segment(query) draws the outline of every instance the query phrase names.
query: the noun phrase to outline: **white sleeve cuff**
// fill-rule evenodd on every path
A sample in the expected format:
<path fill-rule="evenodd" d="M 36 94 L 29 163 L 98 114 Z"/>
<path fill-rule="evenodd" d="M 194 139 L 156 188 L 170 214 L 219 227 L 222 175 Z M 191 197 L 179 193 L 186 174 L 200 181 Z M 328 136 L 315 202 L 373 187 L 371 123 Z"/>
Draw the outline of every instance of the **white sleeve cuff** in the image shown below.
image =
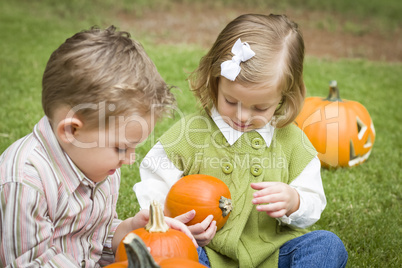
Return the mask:
<path fill-rule="evenodd" d="M 181 178 L 184 172 L 178 169 L 177 169 L 167 156 L 167 155 L 163 148 L 162 144 L 158 142 L 148 153 L 142 161 L 139 169 L 140 173 L 141 181 L 137 183 L 132 187 L 136 195 L 141 208 L 144 209 L 148 209 L 151 202 L 155 200 L 164 205 L 165 200 L 171 186 Z"/>
<path fill-rule="evenodd" d="M 322 183 L 320 170 L 321 166 L 318 157 L 315 157 L 306 167 L 302 172 L 290 185 L 298 191 L 300 198 L 300 202 L 299 209 L 293 213 L 288 217 L 286 215 L 278 219 L 281 223 L 289 225 L 296 228 L 306 228 L 312 225 L 319 220 L 322 212 L 326 205 L 326 199 Z"/>

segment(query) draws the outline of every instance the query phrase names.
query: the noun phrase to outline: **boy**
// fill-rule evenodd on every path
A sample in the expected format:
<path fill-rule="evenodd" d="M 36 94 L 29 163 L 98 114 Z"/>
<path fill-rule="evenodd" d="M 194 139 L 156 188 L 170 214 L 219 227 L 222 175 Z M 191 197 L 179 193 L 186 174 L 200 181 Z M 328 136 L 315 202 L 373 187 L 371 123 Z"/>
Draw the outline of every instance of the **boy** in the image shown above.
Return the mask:
<path fill-rule="evenodd" d="M 67 40 L 51 55 L 45 70 L 42 83 L 42 103 L 45 115 L 35 127 L 32 133 L 14 143 L 0 156 L 0 196 L 1 200 L 0 215 L 0 266 L 13 267 L 98 267 L 114 262 L 114 253 L 121 239 L 132 230 L 144 226 L 148 220 L 148 212 L 143 210 L 133 217 L 123 221 L 117 219 L 116 209 L 120 180 L 120 167 L 124 164 L 132 164 L 134 159 L 135 146 L 145 140 L 153 129 L 155 121 L 161 118 L 174 103 L 174 97 L 141 46 L 125 32 L 116 32 L 116 27 L 112 26 L 105 30 L 94 28 L 76 34 Z M 170 226 L 183 231 L 192 237 L 185 225 L 173 219 L 167 219 Z"/>

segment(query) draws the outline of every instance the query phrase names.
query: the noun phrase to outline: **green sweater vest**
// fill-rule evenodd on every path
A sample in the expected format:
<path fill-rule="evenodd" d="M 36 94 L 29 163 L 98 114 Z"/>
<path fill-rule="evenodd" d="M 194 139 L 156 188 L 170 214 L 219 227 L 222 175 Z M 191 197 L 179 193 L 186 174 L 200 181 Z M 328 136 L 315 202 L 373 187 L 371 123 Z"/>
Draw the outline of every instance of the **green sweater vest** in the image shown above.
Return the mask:
<path fill-rule="evenodd" d="M 281 225 L 276 219 L 269 217 L 266 213 L 257 211 L 251 201 L 254 190 L 250 186 L 250 182 L 277 181 L 289 184 L 299 175 L 316 154 L 315 149 L 301 130 L 293 124 L 280 129 L 276 129 L 270 147 L 266 146 L 265 142 L 257 132 L 253 131 L 245 133 L 230 147 L 223 135 L 210 117 L 203 111 L 200 113 L 189 115 L 178 122 L 161 137 L 160 141 L 169 158 L 177 168 L 183 171 L 184 175 L 195 174 L 206 174 L 217 177 L 226 183 L 230 190 L 234 207 L 224 227 L 218 231 L 206 249 L 212 267 L 277 267 L 278 263 L 279 248 L 286 242 L 308 232 L 307 230 L 293 229 L 285 225 Z"/>

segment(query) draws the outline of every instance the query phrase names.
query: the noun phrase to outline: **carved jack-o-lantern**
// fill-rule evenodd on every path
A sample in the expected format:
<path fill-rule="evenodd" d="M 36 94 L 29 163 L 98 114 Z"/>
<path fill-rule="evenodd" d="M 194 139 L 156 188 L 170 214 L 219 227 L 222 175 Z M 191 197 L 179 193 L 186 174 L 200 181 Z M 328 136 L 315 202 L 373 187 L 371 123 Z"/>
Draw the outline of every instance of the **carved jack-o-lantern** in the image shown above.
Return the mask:
<path fill-rule="evenodd" d="M 318 156 L 321 162 L 324 167 L 348 167 L 360 164 L 366 160 L 369 156 L 375 140 L 375 132 L 373 123 L 369 114 L 363 105 L 357 102 L 340 99 L 336 81 L 332 81 L 330 85 L 330 91 L 329 96 L 325 99 L 318 97 L 312 97 L 306 98 L 304 106 L 302 110 L 296 119 L 296 123 L 304 132 L 318 152 Z"/>

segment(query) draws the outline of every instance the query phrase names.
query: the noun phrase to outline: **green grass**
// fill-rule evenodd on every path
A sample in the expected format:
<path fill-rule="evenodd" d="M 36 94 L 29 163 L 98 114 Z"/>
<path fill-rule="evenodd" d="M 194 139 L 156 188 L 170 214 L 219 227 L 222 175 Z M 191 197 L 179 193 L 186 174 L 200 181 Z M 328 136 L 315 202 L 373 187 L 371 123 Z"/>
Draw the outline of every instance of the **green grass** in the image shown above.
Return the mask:
<path fill-rule="evenodd" d="M 308 59 L 306 65 L 306 81 L 310 95 L 327 96 L 327 87 L 319 81 L 337 79 L 342 98 L 359 101 L 368 109 L 375 125 L 376 133 L 376 139 L 373 151 L 368 161 L 359 166 L 348 169 L 323 170 L 322 175 L 328 203 L 321 220 L 316 224 L 315 229 L 328 229 L 339 235 L 344 242 L 348 250 L 350 258 L 350 267 L 400 267 L 402 263 L 398 249 L 401 245 L 400 239 L 402 234 L 401 216 L 401 195 L 402 191 L 400 169 L 402 165 L 401 154 L 401 122 L 402 118 L 399 107 L 402 96 L 400 89 L 402 65 L 396 65 L 363 61 L 359 60 L 353 61 L 343 60 L 332 62 L 315 59 Z"/>
<path fill-rule="evenodd" d="M 350 169 L 322 170 L 323 181 L 328 201 L 328 205 L 320 220 L 313 228 L 330 230 L 338 235 L 344 242 L 349 253 L 348 267 L 402 267 L 402 260 L 400 254 L 402 231 L 402 196 L 400 168 L 402 164 L 401 151 L 402 115 L 400 105 L 402 98 L 402 63 L 371 62 L 364 60 L 332 60 L 307 57 L 305 65 L 305 80 L 309 95 L 327 96 L 329 80 L 337 80 L 343 98 L 357 101 L 363 104 L 370 113 L 376 128 L 376 139 L 373 151 L 368 161 L 361 165 Z M 30 132 L 35 124 L 43 115 L 41 108 L 41 76 L 51 52 L 68 37 L 76 32 L 94 25 L 106 26 L 113 24 L 118 26 L 122 23 L 117 15 L 119 10 L 131 11 L 139 6 L 135 14 L 140 15 L 143 8 L 155 8 L 157 2 L 168 9 L 168 1 L 154 0 L 149 4 L 145 1 L 138 1 L 133 4 L 129 1 L 123 1 L 118 5 L 110 0 L 100 0 L 90 3 L 83 1 L 66 1 L 62 4 L 57 1 L 10 1 L 0 0 L 0 120 L 0 152 L 4 151 L 12 142 Z M 194 70 L 200 58 L 206 52 L 196 46 L 179 46 L 157 45 L 144 35 L 140 40 L 167 82 L 180 88 L 174 90 L 177 96 L 180 111 L 187 114 L 195 110 L 197 106 L 194 98 L 187 88 L 186 71 Z M 139 208 L 134 194 L 131 189 L 134 183 L 139 180 L 138 165 L 156 139 L 178 118 L 161 121 L 147 142 L 137 150 L 137 164 L 122 169 L 123 177 L 118 205 L 119 218 L 126 218 L 135 214 Z M 348 3 L 353 4 L 361 17 L 372 16 L 374 10 L 378 10 L 377 19 L 385 23 L 398 24 L 392 17 L 395 12 L 401 13 L 401 7 L 394 1 L 384 1 L 377 5 L 378 1 L 327 1 L 308 0 L 305 6 L 326 11 L 333 8 L 333 12 L 344 12 Z M 284 7 L 275 7 L 285 10 L 290 8 L 289 2 L 280 1 Z M 254 5 L 263 2 L 255 0 Z"/>

